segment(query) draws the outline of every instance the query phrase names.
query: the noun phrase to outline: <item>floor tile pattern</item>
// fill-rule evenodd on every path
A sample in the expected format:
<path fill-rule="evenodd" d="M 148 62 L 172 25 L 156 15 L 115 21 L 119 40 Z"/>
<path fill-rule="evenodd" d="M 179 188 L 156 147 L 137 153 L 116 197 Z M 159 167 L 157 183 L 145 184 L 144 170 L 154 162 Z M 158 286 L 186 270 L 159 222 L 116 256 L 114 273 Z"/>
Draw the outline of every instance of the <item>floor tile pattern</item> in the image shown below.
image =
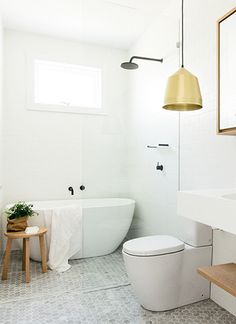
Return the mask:
<path fill-rule="evenodd" d="M 96 258 L 90 258 L 70 261 L 72 266 L 70 270 L 65 273 L 58 273 L 54 271 L 49 271 L 46 275 L 41 272 L 41 264 L 37 262 L 31 262 L 31 282 L 28 284 L 24 284 L 24 274 L 21 270 L 21 254 L 18 252 L 13 252 L 12 254 L 9 271 L 9 276 L 7 281 L 0 282 L 1 287 L 0 292 L 0 301 L 5 300 L 9 301 L 13 300 L 17 301 L 26 298 L 40 298 L 50 292 L 50 295 L 56 296 L 73 291 L 75 292 L 90 291 L 115 287 L 129 284 L 127 276 L 125 272 L 124 266 L 120 251 L 119 251 L 110 255 Z"/>
<path fill-rule="evenodd" d="M 31 262 L 31 284 L 25 284 L 23 275 L 21 271 L 21 254 L 17 252 L 12 252 L 11 266 L 9 270 L 9 280 L 0 283 L 0 324 L 37 324 L 41 323 L 62 324 L 151 324 L 236 324 L 236 318 L 210 300 L 197 303 L 170 311 L 157 313 L 145 310 L 139 305 L 126 276 L 122 256 L 120 250 L 110 255 L 101 257 L 71 261 L 72 267 L 67 273 L 60 274 L 50 271 L 46 274 L 41 274 L 40 263 Z"/>

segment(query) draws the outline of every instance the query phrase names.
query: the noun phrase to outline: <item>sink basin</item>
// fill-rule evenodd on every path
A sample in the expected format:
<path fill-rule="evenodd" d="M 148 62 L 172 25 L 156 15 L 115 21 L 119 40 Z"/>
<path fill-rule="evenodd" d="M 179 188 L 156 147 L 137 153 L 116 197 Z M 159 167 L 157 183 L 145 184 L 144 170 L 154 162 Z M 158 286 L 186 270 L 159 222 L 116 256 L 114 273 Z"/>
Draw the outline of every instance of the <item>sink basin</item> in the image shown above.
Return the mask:
<path fill-rule="evenodd" d="M 236 189 L 230 189 L 228 190 L 204 190 L 182 191 L 178 191 L 178 198 L 177 211 L 179 216 L 182 216 L 209 226 L 223 230 L 231 233 L 236 234 Z"/>

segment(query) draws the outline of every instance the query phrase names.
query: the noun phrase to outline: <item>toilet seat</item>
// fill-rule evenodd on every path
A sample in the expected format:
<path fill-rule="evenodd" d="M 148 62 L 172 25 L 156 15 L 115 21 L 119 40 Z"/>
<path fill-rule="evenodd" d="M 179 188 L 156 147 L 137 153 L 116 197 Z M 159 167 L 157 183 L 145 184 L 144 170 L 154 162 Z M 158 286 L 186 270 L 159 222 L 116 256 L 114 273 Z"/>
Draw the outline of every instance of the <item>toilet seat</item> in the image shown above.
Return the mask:
<path fill-rule="evenodd" d="M 142 238 L 133 239 L 128 241 L 123 244 L 123 252 L 124 252 L 130 255 L 137 256 L 154 256 L 161 255 L 178 252 L 184 250 L 185 246 L 185 244 L 181 241 L 174 237 L 165 235 L 153 235 L 155 236 L 140 237 Z"/>

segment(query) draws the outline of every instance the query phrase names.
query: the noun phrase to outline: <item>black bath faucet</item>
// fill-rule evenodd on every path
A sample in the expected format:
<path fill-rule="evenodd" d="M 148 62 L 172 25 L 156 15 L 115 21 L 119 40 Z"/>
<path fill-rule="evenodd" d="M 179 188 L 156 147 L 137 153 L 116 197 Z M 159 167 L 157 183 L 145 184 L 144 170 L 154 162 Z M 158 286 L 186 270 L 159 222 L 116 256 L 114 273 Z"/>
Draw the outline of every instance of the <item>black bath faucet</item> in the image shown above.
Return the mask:
<path fill-rule="evenodd" d="M 74 191 L 73 187 L 70 186 L 68 189 L 71 193 L 71 195 L 74 195 Z"/>

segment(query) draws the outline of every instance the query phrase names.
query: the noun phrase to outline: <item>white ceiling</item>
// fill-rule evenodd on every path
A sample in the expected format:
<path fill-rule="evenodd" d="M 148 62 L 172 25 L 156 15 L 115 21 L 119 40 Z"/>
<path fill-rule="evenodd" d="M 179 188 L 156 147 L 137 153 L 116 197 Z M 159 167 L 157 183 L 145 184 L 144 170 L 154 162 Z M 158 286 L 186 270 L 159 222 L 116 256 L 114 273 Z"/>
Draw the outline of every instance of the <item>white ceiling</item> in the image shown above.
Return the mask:
<path fill-rule="evenodd" d="M 162 10 L 166 7 L 170 0 L 1 0 L 3 19 L 3 23 L 6 28 L 39 33 L 54 36 L 101 44 L 118 48 L 129 48 L 148 26 L 151 21 L 157 17 Z"/>

